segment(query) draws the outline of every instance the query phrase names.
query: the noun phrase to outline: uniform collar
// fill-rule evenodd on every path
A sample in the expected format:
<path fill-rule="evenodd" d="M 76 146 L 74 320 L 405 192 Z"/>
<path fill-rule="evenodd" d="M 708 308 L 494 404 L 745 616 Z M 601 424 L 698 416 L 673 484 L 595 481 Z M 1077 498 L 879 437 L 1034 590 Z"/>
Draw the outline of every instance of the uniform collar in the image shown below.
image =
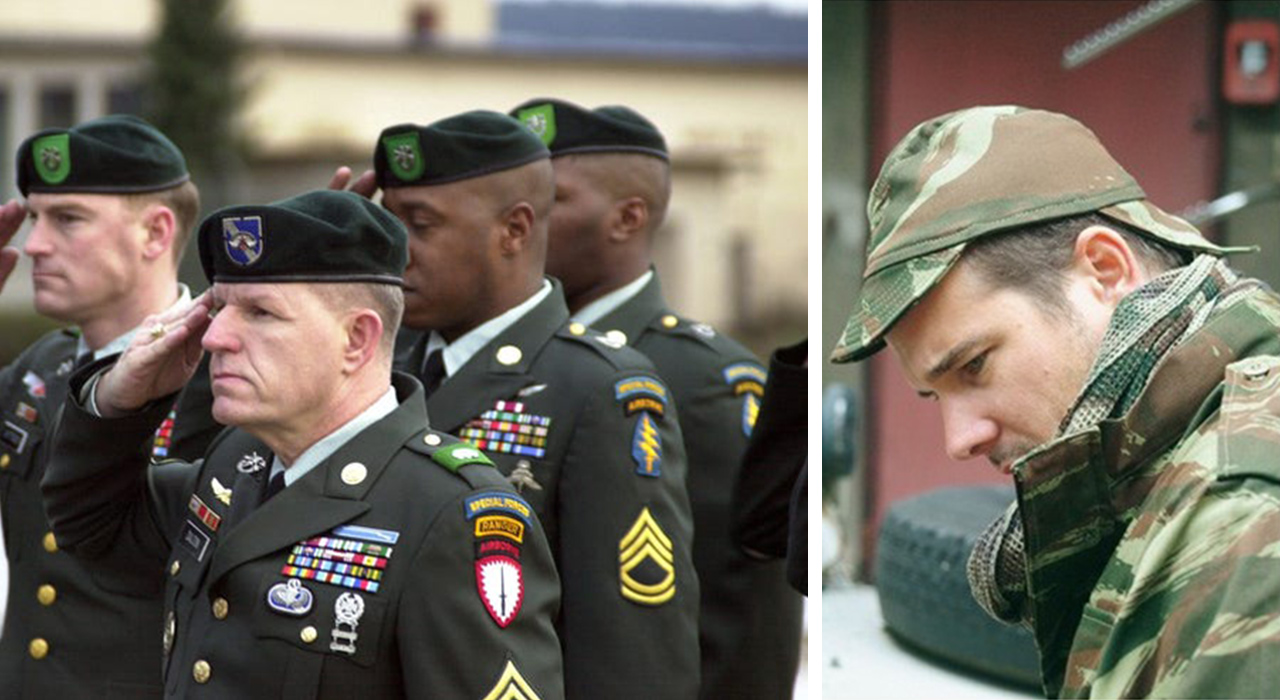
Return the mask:
<path fill-rule="evenodd" d="M 278 455 L 274 455 L 270 475 L 274 477 L 277 473 L 284 472 L 285 485 L 289 486 L 321 463 L 364 429 L 394 411 L 399 405 L 394 388 L 388 387 L 385 393 L 366 409 L 346 423 L 307 448 L 287 469 Z"/>
<path fill-rule="evenodd" d="M 498 316 L 487 321 L 461 336 L 452 343 L 446 343 L 437 331 L 432 331 L 423 357 L 424 361 L 436 348 L 443 348 L 443 355 L 446 377 L 451 376 L 470 361 L 475 354 L 527 314 L 552 292 L 552 284 L 544 277 L 542 285 L 537 292 L 521 303 Z"/>
<path fill-rule="evenodd" d="M 588 326 L 597 326 L 598 321 L 615 310 L 640 292 L 654 276 L 654 272 L 651 268 L 631 282 L 589 303 L 572 316 L 572 320 Z"/>

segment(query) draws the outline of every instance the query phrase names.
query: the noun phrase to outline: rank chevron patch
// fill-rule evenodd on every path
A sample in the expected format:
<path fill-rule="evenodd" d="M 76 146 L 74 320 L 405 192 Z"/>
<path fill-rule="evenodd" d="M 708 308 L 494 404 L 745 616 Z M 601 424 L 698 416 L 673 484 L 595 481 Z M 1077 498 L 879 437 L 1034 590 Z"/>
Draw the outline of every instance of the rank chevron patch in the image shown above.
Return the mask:
<path fill-rule="evenodd" d="M 672 598 L 676 592 L 673 547 L 672 542 L 653 517 L 649 509 L 645 506 L 619 545 L 621 592 L 624 598 L 639 604 L 655 606 L 663 604 Z"/>
<path fill-rule="evenodd" d="M 493 688 L 482 700 L 540 700 L 536 693 L 522 676 L 512 661 L 508 660 L 499 679 Z"/>

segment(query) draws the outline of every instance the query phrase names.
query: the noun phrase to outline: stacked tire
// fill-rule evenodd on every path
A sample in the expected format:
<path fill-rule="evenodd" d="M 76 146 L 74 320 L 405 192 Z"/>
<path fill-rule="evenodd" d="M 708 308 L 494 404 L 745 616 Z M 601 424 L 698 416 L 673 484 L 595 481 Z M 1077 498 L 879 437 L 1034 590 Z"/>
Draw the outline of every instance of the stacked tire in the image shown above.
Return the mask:
<path fill-rule="evenodd" d="M 936 658 L 992 678 L 1035 689 L 1040 687 L 1038 659 L 1031 633 L 1022 627 L 1004 625 L 990 618 L 972 598 L 965 573 L 968 556 L 982 530 L 1014 500 L 1013 488 L 1007 486 L 970 486 L 939 489 L 892 505 L 880 528 L 875 567 L 877 587 L 884 621 L 893 635 L 901 641 Z"/>

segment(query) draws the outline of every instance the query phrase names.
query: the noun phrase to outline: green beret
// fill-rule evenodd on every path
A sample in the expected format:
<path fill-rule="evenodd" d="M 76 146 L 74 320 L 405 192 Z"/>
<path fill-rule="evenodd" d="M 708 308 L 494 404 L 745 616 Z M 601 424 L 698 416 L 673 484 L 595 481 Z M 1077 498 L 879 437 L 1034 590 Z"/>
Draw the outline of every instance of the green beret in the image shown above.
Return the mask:
<path fill-rule="evenodd" d="M 668 160 L 668 150 L 661 132 L 649 121 L 631 108 L 623 106 L 605 106 L 589 111 L 575 104 L 560 100 L 540 98 L 528 101 L 513 109 L 509 114 L 518 119 L 537 135 L 549 148 L 553 157 L 575 153 L 637 153 Z"/>
<path fill-rule="evenodd" d="M 17 184 L 24 197 L 31 193 L 137 193 L 164 190 L 180 185 L 190 179 L 182 152 L 156 128 L 140 118 L 130 115 L 111 115 L 89 121 L 68 129 L 46 129 L 26 139 L 17 151 Z"/>
<path fill-rule="evenodd" d="M 867 199 L 869 230 L 863 282 L 851 316 L 831 359 L 836 363 L 862 360 L 885 346 L 885 337 L 895 323 L 940 281 L 972 240 L 1046 221 L 1094 212 L 1132 227 L 1149 238 L 1181 250 L 1219 255 L 1248 249 L 1219 247 L 1205 239 L 1193 225 L 1158 208 L 1087 127 L 1066 115 L 1014 106 L 975 107 L 946 114 L 917 125 L 888 155 Z"/>
<path fill-rule="evenodd" d="M 198 230 L 199 255 L 205 275 L 210 283 L 306 282 L 362 282 L 400 285 L 408 259 L 406 230 L 399 220 L 368 199 L 347 191 L 317 190 L 265 205 L 245 205 L 223 208 L 204 219 Z"/>
<path fill-rule="evenodd" d="M 426 126 L 403 124 L 383 129 L 373 156 L 378 186 L 383 188 L 409 186 L 437 185 L 474 178 L 518 167 L 550 156 L 542 142 L 515 120 L 505 115 L 490 111 L 472 111 L 443 119 Z"/>

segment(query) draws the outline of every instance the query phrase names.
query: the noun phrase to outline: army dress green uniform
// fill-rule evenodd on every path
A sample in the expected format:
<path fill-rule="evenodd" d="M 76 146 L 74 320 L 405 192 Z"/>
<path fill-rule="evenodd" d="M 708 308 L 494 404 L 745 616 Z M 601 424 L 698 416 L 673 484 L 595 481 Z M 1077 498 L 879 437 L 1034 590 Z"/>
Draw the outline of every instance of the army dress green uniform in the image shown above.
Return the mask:
<path fill-rule="evenodd" d="M 4 632 L 0 639 L 0 698 L 139 697 L 161 694 L 158 670 L 163 580 L 159 572 L 112 571 L 61 552 L 44 514 L 39 487 L 48 460 L 50 432 L 65 396 L 80 340 L 77 330 L 63 329 L 43 336 L 0 373 L 0 508 L 9 566 L 9 583 Z M 179 184 L 186 177 L 180 154 L 162 135 L 136 118 L 115 116 L 94 120 L 70 130 L 50 130 L 30 137 L 19 150 L 19 189 L 26 192 L 143 191 Z M 151 443 L 156 456 L 198 457 L 222 428 L 210 416 L 211 397 L 207 372 L 201 372 L 182 392 Z M 53 149 L 62 168 L 51 174 L 35 152 Z"/>
<path fill-rule="evenodd" d="M 429 429 L 421 384 L 373 357 L 346 375 L 298 377 L 332 388 L 340 383 L 380 397 L 356 414 L 334 402 L 317 408 L 348 417 L 341 427 L 313 440 L 293 462 L 292 480 L 263 437 L 235 427 L 221 433 L 201 461 L 148 464 L 146 442 L 168 405 L 164 397 L 116 419 L 94 417 L 80 402 L 95 399 L 97 364 L 74 376 L 42 487 L 47 511 L 60 543 L 77 556 L 117 571 L 164 571 L 165 577 L 162 666 L 166 697 L 313 698 L 379 697 L 525 699 L 562 697 L 560 648 L 554 630 L 559 588 L 549 547 L 531 507 L 516 495 L 480 451 Z M 405 228 L 382 208 L 352 193 L 321 190 L 262 206 L 230 207 L 206 217 L 199 230 L 200 257 L 206 276 L 229 300 L 205 331 L 246 340 L 212 349 L 212 366 L 288 358 L 289 348 L 255 342 L 272 338 L 257 305 L 237 303 L 236 284 L 255 285 L 302 304 L 310 293 L 298 284 L 399 285 L 408 259 Z M 192 350 L 193 337 L 168 346 L 166 361 Z M 337 316 L 319 317 L 317 332 L 340 327 Z M 285 414 L 283 429 L 304 431 Z M 299 337 L 310 328 L 294 327 L 286 337 Z M 336 337 L 325 349 L 341 353 Z"/>
<path fill-rule="evenodd" d="M 64 694 L 139 697 L 160 692 L 157 665 L 163 579 L 158 571 L 144 575 L 112 571 L 75 558 L 60 549 L 45 516 L 39 487 L 49 456 L 49 434 L 65 396 L 75 357 L 79 336 L 71 330 L 59 330 L 42 337 L 0 374 L 0 405 L 4 414 L 0 453 L 0 509 L 9 564 L 9 592 L 4 633 L 0 640 L 0 697 L 52 697 Z M 197 375 L 171 407 L 159 432 L 151 438 L 151 450 L 173 456 L 200 455 L 220 429 L 209 414 L 211 396 L 207 373 Z"/>
<path fill-rule="evenodd" d="M 667 383 L 680 410 L 680 424 L 690 466 L 687 484 L 694 517 L 694 564 L 701 586 L 699 627 L 702 662 L 702 698 L 779 698 L 791 696 L 799 657 L 802 606 L 800 597 L 787 584 L 783 562 L 751 559 L 734 543 L 731 533 L 733 486 L 737 480 L 747 442 L 754 426 L 766 372 L 749 350 L 711 327 L 676 315 L 666 304 L 656 272 L 637 294 L 592 324 L 603 333 L 621 333 L 628 343 L 651 360 Z"/>
<path fill-rule="evenodd" d="M 166 696 L 186 698 L 494 697 L 561 698 L 559 651 L 551 624 L 557 602 L 557 580 L 548 547 L 534 517 L 481 454 L 427 427 L 420 384 L 400 374 L 393 383 L 400 405 L 279 494 L 259 506 L 272 454 L 262 442 L 235 428 L 221 434 L 202 461 L 160 463 L 148 471 L 142 447 L 162 417 L 163 406 L 118 419 L 95 418 L 75 402 L 68 403 L 56 442 L 57 460 L 45 480 L 48 509 L 60 541 L 77 554 L 105 566 L 146 566 L 166 572 L 165 610 L 163 667 Z M 501 589 L 522 598 L 513 616 L 499 621 L 487 608 L 475 571 L 487 559 L 489 542 L 522 569 L 522 585 Z M 519 539 L 475 535 L 480 516 L 522 526 Z"/>
<path fill-rule="evenodd" d="M 558 282 L 550 294 L 480 350 L 429 397 L 426 407 L 435 428 L 463 437 L 487 452 L 535 508 L 552 544 L 562 585 L 562 613 L 557 628 L 564 648 L 566 693 L 569 698 L 694 698 L 698 687 L 697 609 L 699 584 L 691 562 L 692 523 L 685 489 L 686 463 L 674 402 L 648 359 L 579 324 L 571 324 Z M 402 359 L 401 369 L 422 369 L 428 336 L 423 335 Z"/>

